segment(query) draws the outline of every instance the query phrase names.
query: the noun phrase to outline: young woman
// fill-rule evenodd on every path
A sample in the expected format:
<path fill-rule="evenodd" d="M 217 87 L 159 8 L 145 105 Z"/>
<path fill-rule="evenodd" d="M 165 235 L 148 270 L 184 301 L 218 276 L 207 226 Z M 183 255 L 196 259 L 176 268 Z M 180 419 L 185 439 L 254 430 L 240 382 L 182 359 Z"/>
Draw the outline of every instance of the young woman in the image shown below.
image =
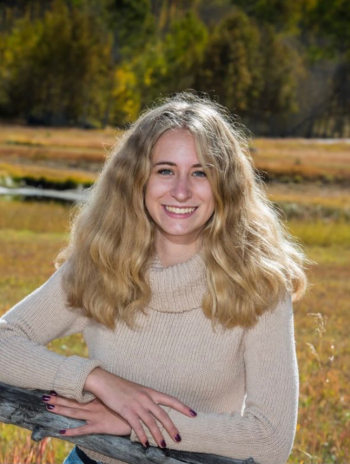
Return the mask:
<path fill-rule="evenodd" d="M 0 381 L 26 388 L 39 388 L 50 392 L 42 398 L 51 413 L 86 420 L 86 426 L 60 431 L 67 436 L 98 433 L 130 436 L 130 440 L 150 445 L 245 459 L 251 456 L 260 464 L 283 464 L 289 456 L 296 428 L 298 391 L 298 374 L 294 342 L 292 301 L 300 299 L 305 290 L 304 255 L 288 234 L 269 201 L 259 179 L 255 176 L 244 138 L 221 107 L 208 100 L 183 93 L 144 113 L 125 134 L 113 150 L 87 201 L 74 222 L 69 246 L 59 257 L 60 268 L 44 285 L 18 304 L 0 320 Z M 65 357 L 49 351 L 45 347 L 51 340 L 82 331 L 89 349 L 89 360 L 78 356 Z M 75 449 L 66 462 L 100 462 L 114 464 L 120 462 L 85 449 Z"/>

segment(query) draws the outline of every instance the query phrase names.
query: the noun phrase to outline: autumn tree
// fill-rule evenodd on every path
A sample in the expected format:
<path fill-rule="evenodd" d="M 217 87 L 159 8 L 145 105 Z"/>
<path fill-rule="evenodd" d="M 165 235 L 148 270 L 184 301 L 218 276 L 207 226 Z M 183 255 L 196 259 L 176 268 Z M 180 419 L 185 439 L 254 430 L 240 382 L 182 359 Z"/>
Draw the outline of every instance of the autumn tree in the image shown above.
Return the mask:
<path fill-rule="evenodd" d="M 290 46 L 268 25 L 261 27 L 239 9 L 217 26 L 210 39 L 206 50 L 204 62 L 197 75 L 196 88 L 204 91 L 208 91 L 218 96 L 220 102 L 229 108 L 231 112 L 239 114 L 250 125 L 254 125 L 254 120 L 259 121 L 254 127 L 260 131 L 270 131 L 273 119 L 296 109 L 295 94 L 296 90 L 295 69 L 296 57 Z"/>
<path fill-rule="evenodd" d="M 135 69 L 138 76 L 139 87 L 142 94 L 142 101 L 143 105 L 147 105 L 162 94 L 168 94 L 190 88 L 194 86 L 197 69 L 201 66 L 208 38 L 207 29 L 194 12 L 188 12 L 183 17 L 174 19 L 170 22 L 168 31 L 163 37 L 160 33 L 156 39 L 149 43 L 142 56 L 137 59 L 135 63 Z"/>
<path fill-rule="evenodd" d="M 106 68 L 109 64 L 111 42 L 99 20 L 84 8 L 69 7 L 63 0 L 55 0 L 51 9 L 45 12 L 44 16 L 33 21 L 27 16 L 17 21 L 10 35 L 7 36 L 4 48 L 1 78 L 3 89 L 3 102 L 10 104 L 2 110 L 24 117 L 28 122 L 38 122 L 42 124 L 86 124 L 97 119 L 105 98 L 103 94 L 105 83 Z"/>
<path fill-rule="evenodd" d="M 261 66 L 261 58 L 259 54 L 259 44 L 260 36 L 257 28 L 242 11 L 237 11 L 217 26 L 210 38 L 206 48 L 204 61 L 202 66 L 198 71 L 196 81 L 196 87 L 203 91 L 212 92 L 219 97 L 221 103 L 228 107 L 231 111 L 244 115 L 248 113 L 251 106 L 251 100 L 259 96 L 261 85 L 261 80 L 259 74 L 259 70 Z"/>

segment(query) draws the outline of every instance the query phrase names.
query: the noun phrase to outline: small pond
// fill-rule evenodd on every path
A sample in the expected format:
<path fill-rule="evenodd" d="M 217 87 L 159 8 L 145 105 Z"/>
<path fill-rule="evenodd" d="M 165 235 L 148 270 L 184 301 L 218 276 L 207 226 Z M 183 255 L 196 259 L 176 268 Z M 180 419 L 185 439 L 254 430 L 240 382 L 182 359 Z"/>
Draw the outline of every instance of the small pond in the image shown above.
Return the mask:
<path fill-rule="evenodd" d="M 28 198 L 37 199 L 49 199 L 61 201 L 74 202 L 80 202 L 86 199 L 89 191 L 89 189 L 83 189 L 83 188 L 72 190 L 63 190 L 45 189 L 33 187 L 28 187 L 12 188 L 4 187 L 0 186 L 0 196 L 4 195 L 7 196 L 13 196 L 18 197 L 24 199 Z"/>

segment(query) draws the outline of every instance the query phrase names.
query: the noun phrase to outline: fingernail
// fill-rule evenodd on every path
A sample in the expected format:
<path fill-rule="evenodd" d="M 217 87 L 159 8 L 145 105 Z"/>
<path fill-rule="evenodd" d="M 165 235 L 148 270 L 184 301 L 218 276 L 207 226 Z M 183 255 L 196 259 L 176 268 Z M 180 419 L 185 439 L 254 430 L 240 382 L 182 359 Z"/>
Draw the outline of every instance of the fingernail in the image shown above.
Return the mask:
<path fill-rule="evenodd" d="M 197 416 L 197 414 L 194 410 L 190 409 L 190 413 L 193 417 Z"/>
<path fill-rule="evenodd" d="M 44 395 L 43 394 L 42 399 L 45 403 L 46 402 L 50 401 L 51 397 L 52 396 Z"/>
<path fill-rule="evenodd" d="M 56 392 L 52 390 L 51 392 L 50 390 L 50 395 L 57 396 L 57 393 Z"/>
<path fill-rule="evenodd" d="M 53 410 L 55 406 L 53 405 L 48 405 L 47 404 L 46 409 L 51 410 Z"/>
<path fill-rule="evenodd" d="M 161 442 L 161 445 L 164 449 L 166 447 L 166 443 L 163 439 Z"/>
<path fill-rule="evenodd" d="M 66 430 L 61 430 L 60 429 L 59 434 L 65 434 L 66 432 Z"/>
<path fill-rule="evenodd" d="M 150 447 L 148 440 L 145 442 L 145 447 L 148 448 Z"/>
<path fill-rule="evenodd" d="M 175 438 L 176 442 L 180 442 L 181 441 L 181 437 L 178 433 L 174 438 Z"/>

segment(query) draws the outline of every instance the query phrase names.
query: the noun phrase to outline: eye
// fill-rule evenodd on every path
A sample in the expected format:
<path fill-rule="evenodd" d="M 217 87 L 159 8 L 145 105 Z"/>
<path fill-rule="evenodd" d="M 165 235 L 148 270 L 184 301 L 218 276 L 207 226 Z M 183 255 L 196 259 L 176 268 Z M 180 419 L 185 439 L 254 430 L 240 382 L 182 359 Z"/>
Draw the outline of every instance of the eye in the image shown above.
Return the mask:
<path fill-rule="evenodd" d="M 206 177 L 206 173 L 203 171 L 196 171 L 192 174 L 196 177 Z"/>
<path fill-rule="evenodd" d="M 173 172 L 169 169 L 161 169 L 157 171 L 158 174 L 165 175 L 171 175 Z"/>

